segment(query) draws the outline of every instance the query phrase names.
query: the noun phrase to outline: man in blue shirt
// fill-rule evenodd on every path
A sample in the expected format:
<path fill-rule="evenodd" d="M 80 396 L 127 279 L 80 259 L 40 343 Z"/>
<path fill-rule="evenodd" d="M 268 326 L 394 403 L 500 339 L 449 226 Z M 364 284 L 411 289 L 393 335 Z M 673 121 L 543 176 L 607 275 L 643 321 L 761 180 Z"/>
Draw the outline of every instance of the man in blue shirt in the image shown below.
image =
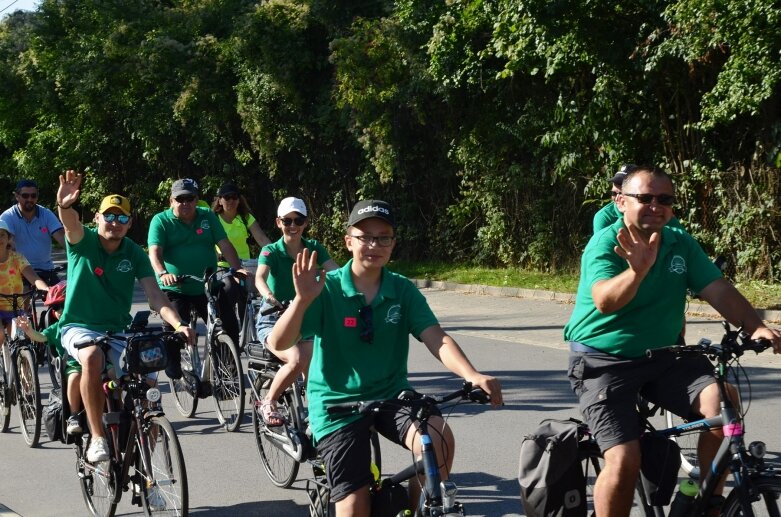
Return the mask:
<path fill-rule="evenodd" d="M 15 250 L 23 255 L 38 274 L 48 285 L 54 285 L 59 281 L 51 258 L 53 237 L 64 249 L 65 245 L 63 227 L 54 213 L 45 207 L 37 204 L 39 194 L 37 185 L 33 180 L 23 179 L 17 183 L 15 190 L 15 196 L 17 203 L 1 214 L 0 219 L 8 225 L 15 237 Z"/>

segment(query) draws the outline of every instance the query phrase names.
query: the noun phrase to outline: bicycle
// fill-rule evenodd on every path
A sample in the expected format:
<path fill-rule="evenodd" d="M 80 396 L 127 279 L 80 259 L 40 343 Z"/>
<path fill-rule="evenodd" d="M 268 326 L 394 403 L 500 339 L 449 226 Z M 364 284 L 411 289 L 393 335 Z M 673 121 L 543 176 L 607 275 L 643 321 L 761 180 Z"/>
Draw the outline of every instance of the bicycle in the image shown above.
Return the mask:
<path fill-rule="evenodd" d="M 147 376 L 166 367 L 170 347 L 179 347 L 184 343 L 180 336 L 159 327 L 146 327 L 145 318 L 150 312 L 144 311 L 137 314 L 128 333 L 108 333 L 98 340 L 77 345 L 77 349 L 99 345 L 106 354 L 112 340 L 118 339 L 127 343 L 125 358 L 127 373 L 117 380 L 112 380 L 104 373 L 103 389 L 107 399 L 102 420 L 109 448 L 110 460 L 91 463 L 86 458 L 91 436 L 86 432 L 74 440 L 77 462 L 77 473 L 85 502 L 91 514 L 96 517 L 111 517 L 114 513 L 124 491 L 132 490 L 131 504 L 140 505 L 146 515 L 188 515 L 188 484 L 183 454 L 175 431 L 160 407 L 161 392 Z"/>
<path fill-rule="evenodd" d="M 236 431 L 240 426 L 244 410 L 244 398 L 243 371 L 238 349 L 233 341 L 222 329 L 222 323 L 217 312 L 217 304 L 216 297 L 223 283 L 216 277 L 218 273 L 207 269 L 202 277 L 190 275 L 177 275 L 178 281 L 194 281 L 202 283 L 207 297 L 207 313 L 204 360 L 199 356 L 197 344 L 187 344 L 181 352 L 181 364 L 183 375 L 180 379 L 169 380 L 176 407 L 182 416 L 190 418 L 195 415 L 199 398 L 213 397 L 215 408 L 219 422 L 229 432 Z M 198 315 L 194 308 L 190 314 L 189 326 L 196 330 Z"/>
<path fill-rule="evenodd" d="M 428 428 L 428 421 L 437 407 L 453 407 L 465 401 L 484 403 L 490 402 L 490 398 L 481 388 L 474 388 L 469 382 L 465 382 L 460 389 L 443 396 L 418 396 L 413 392 L 403 392 L 395 399 L 355 402 L 331 405 L 327 410 L 331 414 L 355 414 L 366 415 L 386 410 L 394 411 L 398 408 L 408 408 L 419 424 L 419 436 L 422 452 L 422 459 L 417 461 L 414 457 L 411 465 L 397 474 L 387 477 L 379 477 L 369 489 L 374 500 L 372 514 L 381 509 L 386 512 L 392 504 L 394 513 L 398 510 L 398 515 L 410 515 L 409 510 L 400 508 L 408 505 L 406 490 L 397 490 L 394 495 L 394 487 L 402 487 L 404 482 L 411 482 L 415 478 L 421 485 L 422 489 L 420 501 L 415 510 L 415 516 L 435 517 L 464 516 L 464 505 L 456 499 L 458 488 L 452 480 L 442 481 L 439 474 L 439 463 Z M 327 497 L 319 499 L 317 507 L 310 507 L 310 514 L 324 517 L 333 515 Z M 378 507 L 376 498 L 384 491 L 391 494 L 390 501 L 383 499 Z M 421 475 L 425 475 L 425 484 L 420 481 Z M 397 497 L 403 499 L 397 508 Z M 445 406 L 451 400 L 455 403 Z"/>
<path fill-rule="evenodd" d="M 22 435 L 28 447 L 37 447 L 40 438 L 42 410 L 40 386 L 38 375 L 35 346 L 16 325 L 16 321 L 12 321 L 10 335 L 3 324 L 3 331 L 6 338 L 0 354 L 0 432 L 6 432 L 10 426 L 10 406 L 18 405 Z M 24 305 L 38 292 L 34 289 L 20 294 L 0 294 L 0 298 L 11 300 L 13 314 L 20 314 Z"/>
<path fill-rule="evenodd" d="M 308 413 L 305 403 L 306 386 L 304 380 L 301 376 L 283 392 L 277 401 L 277 408 L 284 421 L 284 425 L 271 427 L 265 424 L 260 413 L 260 405 L 279 369 L 285 364 L 259 342 L 254 339 L 247 343 L 246 351 L 249 358 L 247 372 L 249 378 L 253 431 L 260 458 L 266 473 L 273 484 L 282 488 L 288 488 L 296 481 L 301 464 L 308 463 L 312 466 L 314 477 L 325 477 L 325 468 L 313 445 L 308 425 Z M 381 454 L 379 440 L 375 432 L 372 436 L 371 442 L 373 463 L 378 470 L 381 466 Z M 271 307 L 264 310 L 263 316 L 276 312 L 282 313 L 289 304 L 283 303 L 281 307 Z M 310 499 L 318 495 L 310 493 Z"/>
<path fill-rule="evenodd" d="M 706 338 L 691 346 L 676 346 L 665 350 L 679 357 L 705 356 L 715 362 L 714 373 L 721 397 L 721 415 L 712 418 L 696 420 L 657 430 L 646 420 L 647 434 L 670 439 L 723 427 L 725 435 L 721 445 L 686 514 L 695 516 L 706 515 L 720 479 L 729 472 L 733 475 L 734 486 L 721 506 L 721 515 L 726 517 L 764 515 L 778 516 L 781 512 L 778 504 L 781 497 L 781 477 L 777 476 L 774 467 L 763 460 L 767 447 L 759 440 L 746 445 L 744 437 L 744 415 L 726 395 L 727 372 L 734 364 L 739 367 L 738 359 L 747 351 L 761 352 L 772 346 L 766 340 L 752 340 L 739 329 L 732 330 L 725 322 L 725 332 L 720 344 L 716 345 Z M 601 470 L 601 453 L 587 426 L 581 423 L 579 427 L 579 459 L 582 463 L 587 481 L 587 497 L 591 495 L 594 481 Z M 663 505 L 649 505 L 642 482 L 637 484 L 635 504 L 644 516 L 665 516 Z M 649 358 L 658 352 L 648 351 Z"/>

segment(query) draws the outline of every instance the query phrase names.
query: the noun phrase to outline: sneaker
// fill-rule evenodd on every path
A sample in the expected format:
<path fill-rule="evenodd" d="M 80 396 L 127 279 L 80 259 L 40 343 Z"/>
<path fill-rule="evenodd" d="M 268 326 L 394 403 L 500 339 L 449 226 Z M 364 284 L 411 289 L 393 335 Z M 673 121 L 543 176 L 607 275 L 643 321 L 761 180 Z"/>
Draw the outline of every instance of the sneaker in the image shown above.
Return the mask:
<path fill-rule="evenodd" d="M 67 434 L 72 435 L 80 434 L 84 431 L 81 426 L 79 417 L 76 413 L 67 418 L 67 425 L 66 430 Z"/>
<path fill-rule="evenodd" d="M 109 460 L 109 453 L 107 441 L 105 438 L 93 438 L 87 452 L 87 462 L 94 463 Z"/>
<path fill-rule="evenodd" d="M 147 502 L 149 510 L 154 511 L 162 511 L 166 509 L 166 503 L 164 497 L 162 496 L 160 488 L 157 486 L 153 486 L 147 490 Z"/>

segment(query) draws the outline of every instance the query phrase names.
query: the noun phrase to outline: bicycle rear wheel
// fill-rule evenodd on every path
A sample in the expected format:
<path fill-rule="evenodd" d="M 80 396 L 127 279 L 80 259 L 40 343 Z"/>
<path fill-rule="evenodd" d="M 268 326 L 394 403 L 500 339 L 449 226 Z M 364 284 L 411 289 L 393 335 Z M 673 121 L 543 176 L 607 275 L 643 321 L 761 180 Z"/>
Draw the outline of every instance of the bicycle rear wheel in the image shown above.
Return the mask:
<path fill-rule="evenodd" d="M 291 456 L 283 450 L 283 440 L 287 441 L 286 427 L 294 424 L 292 413 L 290 390 L 286 391 L 281 401 L 278 402 L 278 410 L 286 422 L 285 427 L 268 428 L 263 422 L 260 413 L 259 401 L 255 397 L 255 392 L 259 393 L 262 400 L 266 396 L 270 384 L 273 379 L 272 375 L 262 374 L 255 379 L 256 384 L 251 396 L 252 408 L 252 421 L 255 439 L 262 464 L 266 473 L 273 484 L 282 488 L 289 488 L 296 479 L 300 464 Z"/>
<path fill-rule="evenodd" d="M 700 433 L 688 433 L 675 437 L 670 438 L 679 445 L 681 452 L 681 469 L 693 479 L 699 479 L 699 468 L 698 451 L 697 449 Z M 687 421 L 669 411 L 665 411 L 666 424 L 668 428 L 677 426 Z"/>
<path fill-rule="evenodd" d="M 190 418 L 194 416 L 197 410 L 198 400 L 197 392 L 199 383 L 198 374 L 195 367 L 194 354 L 198 354 L 196 345 L 187 344 L 181 351 L 181 361 L 182 377 L 178 379 L 169 379 L 170 390 L 174 397 L 175 404 L 180 414 L 186 418 Z"/>
<path fill-rule="evenodd" d="M 215 407 L 219 421 L 227 431 L 232 432 L 238 429 L 241 423 L 244 407 L 243 371 L 236 346 L 227 334 L 218 334 L 213 339 L 211 347 L 211 357 L 209 375 Z"/>
<path fill-rule="evenodd" d="M 188 487 L 185 464 L 179 441 L 173 428 L 166 417 L 155 417 L 151 419 L 147 438 L 149 450 L 151 472 L 140 472 L 142 495 L 142 506 L 147 516 L 158 515 L 182 516 L 188 514 Z M 137 448 L 140 454 L 140 443 Z"/>
<path fill-rule="evenodd" d="M 21 349 L 17 357 L 17 370 L 19 391 L 18 396 L 18 403 L 22 435 L 29 447 L 36 447 L 40 438 L 41 424 L 41 418 L 40 387 L 35 356 L 30 349 Z"/>
<path fill-rule="evenodd" d="M 10 422 L 10 409 L 12 404 L 10 399 L 11 393 L 11 387 L 8 383 L 8 376 L 5 361 L 5 354 L 0 348 L 0 432 L 3 433 L 7 432 Z"/>
<path fill-rule="evenodd" d="M 92 464 L 86 462 L 87 445 L 82 448 L 77 449 L 79 480 L 84 499 L 91 514 L 96 517 L 112 517 L 116 511 L 117 497 L 119 493 L 116 470 L 113 460 L 109 460 Z M 113 441 L 110 430 L 106 429 L 106 437 L 111 451 Z M 113 450 L 110 456 L 113 457 Z"/>
<path fill-rule="evenodd" d="M 54 347 L 46 344 L 45 351 L 47 366 L 52 386 L 52 389 L 56 389 L 60 388 L 59 377 L 60 376 L 59 369 L 61 366 L 61 361 Z"/>
<path fill-rule="evenodd" d="M 752 489 L 749 498 L 753 515 L 757 517 L 776 517 L 781 515 L 781 510 L 779 507 L 779 500 L 781 497 L 781 478 L 777 477 L 763 477 L 759 474 L 745 481 Z M 744 512 L 741 506 L 738 492 L 738 488 L 733 488 L 722 507 L 722 517 L 740 517 L 748 514 L 748 512 Z"/>

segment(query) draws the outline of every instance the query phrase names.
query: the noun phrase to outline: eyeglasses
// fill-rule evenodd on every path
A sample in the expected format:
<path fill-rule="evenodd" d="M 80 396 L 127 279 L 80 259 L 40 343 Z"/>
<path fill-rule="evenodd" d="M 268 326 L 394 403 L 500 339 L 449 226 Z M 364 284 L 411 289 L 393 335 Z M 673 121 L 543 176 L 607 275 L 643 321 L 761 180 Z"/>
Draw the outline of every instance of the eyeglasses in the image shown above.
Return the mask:
<path fill-rule="evenodd" d="M 110 213 L 106 214 L 103 214 L 103 218 L 107 223 L 111 223 L 116 220 L 119 224 L 126 224 L 130 221 L 130 216 L 123 214 L 119 214 Z"/>
<path fill-rule="evenodd" d="M 612 191 L 609 193 L 610 197 L 614 198 L 622 192 L 619 191 Z"/>
<path fill-rule="evenodd" d="M 38 197 L 38 193 L 21 193 L 17 194 L 22 198 L 25 199 L 37 199 Z"/>
<path fill-rule="evenodd" d="M 359 310 L 359 315 L 362 326 L 360 334 L 360 339 L 365 342 L 372 343 L 374 335 L 373 322 L 373 311 L 372 307 L 367 305 L 363 307 Z"/>
<path fill-rule="evenodd" d="M 190 203 L 194 201 L 195 200 L 195 196 L 189 195 L 187 196 L 180 196 L 175 198 L 175 201 L 180 204 Z"/>
<path fill-rule="evenodd" d="M 239 195 L 237 194 L 227 194 L 222 196 L 222 198 L 226 200 L 237 200 L 239 199 Z"/>
<path fill-rule="evenodd" d="M 643 194 L 623 193 L 622 195 L 634 198 L 638 200 L 642 204 L 646 205 L 651 204 L 654 199 L 656 199 L 658 204 L 664 206 L 670 206 L 674 204 L 676 200 L 675 195 L 665 194 L 654 195 L 650 194 Z"/>
<path fill-rule="evenodd" d="M 389 247 L 393 242 L 396 236 L 376 236 L 364 235 L 357 235 L 351 234 L 350 237 L 356 239 L 364 245 L 369 246 L 374 245 L 378 245 L 382 247 Z"/>
<path fill-rule="evenodd" d="M 285 227 L 287 227 L 293 224 L 300 227 L 300 226 L 304 225 L 307 219 L 306 217 L 296 217 L 294 218 L 280 218 L 280 220 Z"/>

